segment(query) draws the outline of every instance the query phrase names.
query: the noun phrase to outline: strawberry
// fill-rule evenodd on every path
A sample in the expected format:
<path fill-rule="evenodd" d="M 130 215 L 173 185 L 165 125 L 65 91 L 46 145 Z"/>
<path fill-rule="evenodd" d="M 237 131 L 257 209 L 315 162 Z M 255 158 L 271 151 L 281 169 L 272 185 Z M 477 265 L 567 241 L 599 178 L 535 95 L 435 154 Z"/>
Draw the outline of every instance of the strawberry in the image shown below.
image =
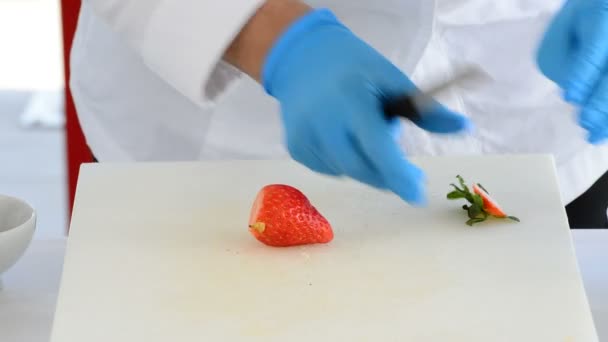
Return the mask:
<path fill-rule="evenodd" d="M 285 247 L 299 245 L 322 243 L 329 243 L 333 238 L 333 231 L 331 225 L 310 202 L 302 192 L 292 186 L 280 184 L 272 184 L 262 188 L 258 193 L 251 210 L 249 222 L 249 230 L 256 239 L 267 245 L 277 247 Z"/>
<path fill-rule="evenodd" d="M 482 197 L 484 210 L 489 214 L 495 217 L 502 218 L 507 217 L 507 214 L 503 210 L 490 196 L 479 184 L 474 184 L 473 189 L 474 193 Z"/>
<path fill-rule="evenodd" d="M 481 184 L 473 184 L 473 193 L 471 193 L 464 180 L 461 176 L 457 176 L 461 187 L 451 184 L 454 189 L 452 192 L 448 193 L 447 198 L 453 200 L 463 198 L 467 200 L 471 205 L 464 205 L 463 209 L 467 211 L 469 219 L 466 223 L 471 226 L 476 223 L 482 222 L 486 220 L 491 216 L 503 219 L 510 219 L 519 222 L 520 220 L 516 217 L 512 216 L 508 216 L 505 212 L 489 194 Z"/>

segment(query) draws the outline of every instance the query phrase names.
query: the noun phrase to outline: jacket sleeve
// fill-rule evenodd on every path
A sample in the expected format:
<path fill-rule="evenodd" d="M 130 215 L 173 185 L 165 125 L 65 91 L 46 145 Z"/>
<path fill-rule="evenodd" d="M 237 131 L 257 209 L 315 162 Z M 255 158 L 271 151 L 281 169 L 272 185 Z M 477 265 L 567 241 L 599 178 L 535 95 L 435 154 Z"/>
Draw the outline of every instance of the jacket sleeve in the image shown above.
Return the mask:
<path fill-rule="evenodd" d="M 264 0 L 225 0 L 219 1 L 197 0 L 86 0 L 96 15 L 104 21 L 132 48 L 141 56 L 145 64 L 154 72 L 187 97 L 202 106 L 209 106 L 226 88 L 232 81 L 242 75 L 239 71 L 221 60 L 224 52 L 249 19 L 262 4 Z"/>

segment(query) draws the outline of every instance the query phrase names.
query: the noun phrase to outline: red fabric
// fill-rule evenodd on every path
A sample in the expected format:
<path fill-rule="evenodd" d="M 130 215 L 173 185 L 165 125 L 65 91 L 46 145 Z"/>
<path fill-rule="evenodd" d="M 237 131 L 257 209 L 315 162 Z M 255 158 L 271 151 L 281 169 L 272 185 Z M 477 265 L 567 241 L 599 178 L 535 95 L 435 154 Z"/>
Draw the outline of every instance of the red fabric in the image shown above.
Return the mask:
<path fill-rule="evenodd" d="M 61 0 L 61 9 L 63 32 L 63 42 L 65 71 L 66 93 L 65 91 L 66 109 L 66 140 L 67 164 L 69 212 L 71 217 L 80 165 L 83 163 L 87 163 L 93 160 L 92 154 L 87 145 L 77 117 L 76 111 L 69 88 L 69 84 L 68 80 L 70 75 L 69 62 L 70 51 L 72 46 L 72 41 L 76 29 L 80 7 L 80 0 Z"/>

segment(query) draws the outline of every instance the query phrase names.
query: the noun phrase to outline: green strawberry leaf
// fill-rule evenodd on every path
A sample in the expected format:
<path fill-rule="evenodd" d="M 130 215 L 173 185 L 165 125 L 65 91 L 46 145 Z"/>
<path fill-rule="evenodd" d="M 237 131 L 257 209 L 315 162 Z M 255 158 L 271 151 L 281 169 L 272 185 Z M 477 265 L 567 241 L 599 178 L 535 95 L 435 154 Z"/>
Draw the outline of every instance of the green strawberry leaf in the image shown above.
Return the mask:
<path fill-rule="evenodd" d="M 455 185 L 456 184 L 451 183 L 450 185 L 456 190 L 454 191 L 457 191 L 464 194 L 465 192 L 464 190 Z"/>
<path fill-rule="evenodd" d="M 519 222 L 520 222 L 520 219 L 514 216 L 508 216 L 508 218 L 514 221 Z"/>
<path fill-rule="evenodd" d="M 450 185 L 457 191 L 461 192 L 464 198 L 472 204 L 475 204 L 475 201 L 473 197 L 473 193 L 471 193 L 464 180 L 461 176 L 457 176 L 458 179 L 461 186 L 461 188 L 453 184 Z"/>
<path fill-rule="evenodd" d="M 452 200 L 456 199 L 465 198 L 465 195 L 460 191 L 455 190 L 449 193 L 448 192 L 447 198 Z"/>
<path fill-rule="evenodd" d="M 469 190 L 463 178 L 459 175 L 457 175 L 457 179 L 458 179 L 461 186 L 465 191 L 469 192 Z"/>
<path fill-rule="evenodd" d="M 477 223 L 481 223 L 481 222 L 485 221 L 485 218 L 471 218 L 473 219 L 469 219 L 466 223 L 467 225 L 472 226 Z"/>
<path fill-rule="evenodd" d="M 479 183 L 477 183 L 478 186 L 489 195 L 490 193 Z"/>

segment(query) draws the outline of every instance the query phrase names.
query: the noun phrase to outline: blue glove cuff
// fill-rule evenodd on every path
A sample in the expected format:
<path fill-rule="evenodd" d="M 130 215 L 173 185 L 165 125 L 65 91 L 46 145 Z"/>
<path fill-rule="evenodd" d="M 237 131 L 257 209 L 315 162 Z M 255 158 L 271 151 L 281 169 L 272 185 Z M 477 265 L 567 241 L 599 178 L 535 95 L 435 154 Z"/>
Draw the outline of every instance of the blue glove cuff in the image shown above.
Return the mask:
<path fill-rule="evenodd" d="M 264 88 L 268 94 L 273 95 L 273 77 L 277 68 L 282 61 L 285 54 L 296 40 L 303 35 L 320 26 L 328 25 L 337 26 L 342 26 L 335 15 L 328 9 L 320 8 L 322 9 L 314 9 L 291 24 L 286 31 L 281 34 L 270 50 L 265 60 L 262 70 L 261 80 Z"/>

